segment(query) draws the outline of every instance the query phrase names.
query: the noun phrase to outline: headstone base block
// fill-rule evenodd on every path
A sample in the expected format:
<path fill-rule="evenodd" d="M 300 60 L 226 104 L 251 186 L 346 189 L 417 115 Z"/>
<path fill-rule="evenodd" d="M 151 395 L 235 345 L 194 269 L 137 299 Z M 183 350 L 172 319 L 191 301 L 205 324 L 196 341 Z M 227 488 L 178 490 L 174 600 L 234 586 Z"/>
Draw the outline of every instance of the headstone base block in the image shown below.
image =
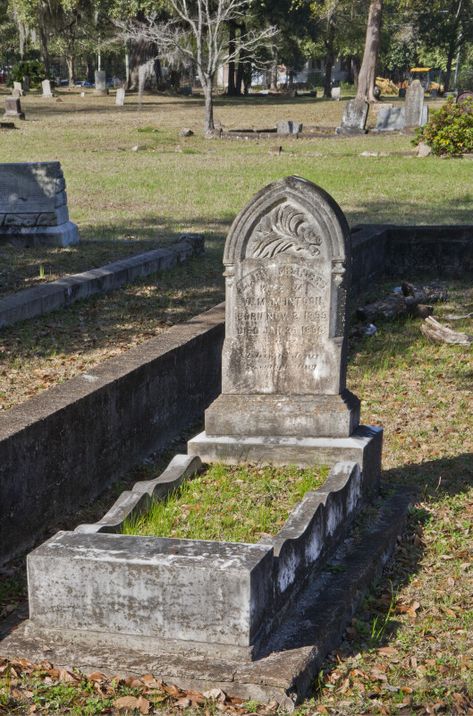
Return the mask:
<path fill-rule="evenodd" d="M 44 226 L 24 227 L 20 226 L 8 227 L 0 227 L 0 244 L 10 242 L 23 246 L 48 246 L 65 247 L 78 244 L 80 240 L 79 233 L 77 225 L 70 221 L 68 221 L 57 226 Z"/>
<path fill-rule="evenodd" d="M 261 394 L 244 395 L 240 394 L 221 394 L 206 411 L 205 416 L 206 434 L 213 436 L 244 436 L 279 435 L 310 438 L 315 437 L 348 438 L 359 425 L 360 400 L 348 390 L 344 390 L 340 395 L 295 395 Z"/>
<path fill-rule="evenodd" d="M 340 438 L 317 437 L 305 438 L 274 436 L 248 436 L 244 437 L 224 436 L 212 436 L 205 432 L 200 433 L 188 442 L 188 454 L 200 457 L 203 463 L 211 463 L 238 464 L 243 463 L 283 465 L 295 465 L 299 467 L 309 467 L 315 464 L 332 466 L 338 461 L 353 461 L 358 463 L 362 471 L 364 490 L 368 493 L 377 491 L 381 470 L 381 464 L 383 429 L 379 427 L 367 426 L 359 426 L 350 437 Z"/>

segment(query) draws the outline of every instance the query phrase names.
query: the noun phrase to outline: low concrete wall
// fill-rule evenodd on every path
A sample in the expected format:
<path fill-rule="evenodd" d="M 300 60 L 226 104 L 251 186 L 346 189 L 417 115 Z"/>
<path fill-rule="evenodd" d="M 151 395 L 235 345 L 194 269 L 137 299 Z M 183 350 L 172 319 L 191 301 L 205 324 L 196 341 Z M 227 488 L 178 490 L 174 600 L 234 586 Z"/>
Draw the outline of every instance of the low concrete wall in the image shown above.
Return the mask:
<path fill-rule="evenodd" d="M 220 367 L 224 328 L 224 307 L 220 305 L 113 359 L 107 361 L 89 372 L 50 389 L 0 416 L 0 563 L 22 553 L 33 544 L 47 525 L 94 498 L 109 484 L 116 480 L 140 460 L 178 435 L 183 428 L 202 416 L 204 410 L 220 391 Z"/>

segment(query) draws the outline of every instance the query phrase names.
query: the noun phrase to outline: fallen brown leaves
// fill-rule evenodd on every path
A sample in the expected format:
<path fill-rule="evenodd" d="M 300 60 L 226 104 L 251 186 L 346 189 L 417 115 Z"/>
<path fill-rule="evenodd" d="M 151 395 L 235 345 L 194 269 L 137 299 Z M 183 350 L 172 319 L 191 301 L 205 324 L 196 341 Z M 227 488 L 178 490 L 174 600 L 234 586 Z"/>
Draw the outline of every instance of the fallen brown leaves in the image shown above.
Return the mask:
<path fill-rule="evenodd" d="M 124 677 L 116 676 L 109 676 L 99 671 L 87 674 L 63 668 L 57 668 L 47 660 L 36 664 L 26 659 L 10 659 L 0 658 L 0 714 L 14 713 L 17 708 L 27 709 L 27 713 L 51 713 L 47 708 L 48 688 L 55 690 L 60 683 L 74 688 L 76 692 L 73 704 L 76 709 L 84 708 L 93 693 L 96 699 L 102 699 L 101 709 L 93 713 L 141 714 L 147 716 L 156 713 L 165 706 L 167 710 L 202 709 L 203 716 L 208 716 L 216 710 L 237 716 L 248 712 L 242 699 L 230 696 L 219 688 L 213 688 L 203 693 L 195 690 L 185 690 L 157 679 L 151 674 Z M 261 716 L 267 716 L 276 713 L 278 707 L 276 702 L 258 706 L 256 712 Z M 43 704 L 33 703 L 33 699 L 40 686 L 44 695 Z"/>

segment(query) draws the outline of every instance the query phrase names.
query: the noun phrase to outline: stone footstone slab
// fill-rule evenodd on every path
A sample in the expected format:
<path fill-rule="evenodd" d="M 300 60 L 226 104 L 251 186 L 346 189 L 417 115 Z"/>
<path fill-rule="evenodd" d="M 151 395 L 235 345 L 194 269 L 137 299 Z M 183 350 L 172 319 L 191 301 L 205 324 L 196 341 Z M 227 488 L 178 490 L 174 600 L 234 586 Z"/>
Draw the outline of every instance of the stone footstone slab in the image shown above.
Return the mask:
<path fill-rule="evenodd" d="M 379 574 L 392 552 L 405 520 L 409 498 L 400 492 L 381 503 L 376 514 L 357 540 L 347 539 L 341 545 L 332 561 L 338 569 L 323 571 L 310 581 L 279 627 L 273 633 L 265 654 L 258 661 L 218 659 L 192 652 L 175 654 L 169 643 L 160 645 L 157 641 L 152 652 L 144 651 L 137 641 L 131 641 L 127 635 L 122 635 L 122 645 L 111 647 L 100 633 L 86 637 L 70 630 L 64 633 L 50 629 L 44 630 L 27 621 L 11 632 L 0 644 L 0 655 L 11 658 L 23 657 L 35 662 L 46 659 L 58 667 L 76 667 L 87 673 L 99 670 L 107 674 L 124 676 L 151 673 L 169 683 L 174 683 L 183 688 L 205 690 L 216 687 L 231 695 L 263 701 L 275 700 L 289 711 L 308 694 L 326 655 L 339 644 L 344 630 L 352 618 L 368 587 Z"/>

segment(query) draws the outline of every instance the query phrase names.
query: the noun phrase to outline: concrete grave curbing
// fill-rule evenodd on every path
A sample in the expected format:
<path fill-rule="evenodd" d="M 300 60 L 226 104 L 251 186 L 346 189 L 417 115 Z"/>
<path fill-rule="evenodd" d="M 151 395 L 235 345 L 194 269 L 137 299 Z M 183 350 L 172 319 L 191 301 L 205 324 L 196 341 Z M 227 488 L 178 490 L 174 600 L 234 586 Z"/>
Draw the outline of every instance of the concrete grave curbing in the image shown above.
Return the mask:
<path fill-rule="evenodd" d="M 114 290 L 137 279 L 159 271 L 170 269 L 192 257 L 201 255 L 205 249 L 205 241 L 202 234 L 181 234 L 176 243 L 165 248 L 157 249 L 117 261 L 99 268 L 72 275 L 29 289 L 24 290 L 0 299 L 0 328 L 11 325 L 19 321 L 29 319 L 69 305 L 78 300 L 82 300 L 96 294 Z"/>

